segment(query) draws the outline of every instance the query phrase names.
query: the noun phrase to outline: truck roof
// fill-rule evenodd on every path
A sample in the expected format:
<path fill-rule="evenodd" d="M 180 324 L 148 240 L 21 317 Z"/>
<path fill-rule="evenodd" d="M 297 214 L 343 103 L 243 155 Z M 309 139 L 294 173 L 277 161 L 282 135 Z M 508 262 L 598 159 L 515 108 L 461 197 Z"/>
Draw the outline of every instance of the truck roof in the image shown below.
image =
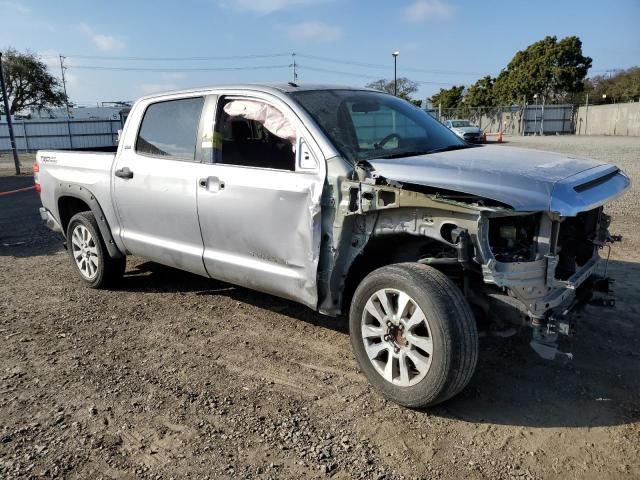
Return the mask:
<path fill-rule="evenodd" d="M 288 83 L 255 83 L 227 84 L 215 85 L 204 87 L 188 89 L 173 90 L 151 94 L 141 97 L 141 99 L 153 98 L 162 96 L 212 91 L 222 89 L 235 89 L 260 91 L 270 93 L 289 93 L 301 91 L 326 90 L 336 89 L 345 90 L 353 90 L 378 91 L 367 88 L 342 85 L 324 84 L 303 84 L 290 82 Z"/>

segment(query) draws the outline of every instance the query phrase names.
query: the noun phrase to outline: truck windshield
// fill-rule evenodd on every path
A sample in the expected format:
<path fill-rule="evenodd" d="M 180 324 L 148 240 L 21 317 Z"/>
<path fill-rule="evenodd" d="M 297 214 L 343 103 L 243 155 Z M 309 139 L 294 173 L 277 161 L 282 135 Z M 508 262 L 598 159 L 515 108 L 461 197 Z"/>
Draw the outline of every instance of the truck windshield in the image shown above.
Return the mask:
<path fill-rule="evenodd" d="M 464 148 L 468 145 L 447 128 L 423 110 L 403 100 L 388 94 L 369 91 L 333 89 L 326 90 L 299 91 L 291 94 L 314 119 L 340 152 L 349 160 L 355 163 L 365 160 L 377 158 L 397 158 L 453 149 Z"/>
<path fill-rule="evenodd" d="M 463 120 L 459 120 L 457 121 L 452 121 L 452 127 L 456 128 L 465 127 L 470 127 L 471 125 L 469 121 Z"/>

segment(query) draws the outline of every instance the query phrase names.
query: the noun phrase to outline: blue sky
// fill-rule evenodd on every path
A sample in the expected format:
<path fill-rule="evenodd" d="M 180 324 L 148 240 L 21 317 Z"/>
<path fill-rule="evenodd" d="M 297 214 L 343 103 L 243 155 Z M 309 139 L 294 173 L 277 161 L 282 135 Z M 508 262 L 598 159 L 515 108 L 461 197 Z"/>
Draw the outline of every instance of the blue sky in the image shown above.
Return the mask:
<path fill-rule="evenodd" d="M 471 84 L 483 74 L 497 75 L 517 51 L 547 35 L 578 35 L 583 41 L 583 53 L 593 58 L 592 74 L 640 65 L 640 0 L 582 1 L 565 0 L 507 1 L 415 0 L 373 1 L 345 0 L 188 0 L 174 1 L 0 0 L 0 50 L 10 46 L 39 53 L 55 75 L 59 76 L 58 54 L 66 55 L 69 98 L 74 102 L 84 104 L 115 100 L 132 100 L 143 94 L 157 91 L 232 82 L 291 81 L 291 52 L 297 52 L 298 81 L 362 85 L 375 78 L 393 78 L 392 52 L 398 50 L 398 75 L 421 81 L 418 97 L 423 98 L 453 84 Z M 99 70 L 81 67 L 103 67 L 172 69 L 163 71 Z M 240 57 L 255 55 L 282 55 L 262 58 L 203 59 L 185 60 L 185 57 Z M 199 68 L 244 68 L 257 66 L 278 67 L 265 69 L 193 71 Z M 310 57 L 325 57 L 343 62 L 331 62 Z M 125 60 L 120 57 L 140 57 L 135 60 Z M 113 59 L 80 57 L 118 57 Z M 155 57 L 165 60 L 142 60 Z"/>

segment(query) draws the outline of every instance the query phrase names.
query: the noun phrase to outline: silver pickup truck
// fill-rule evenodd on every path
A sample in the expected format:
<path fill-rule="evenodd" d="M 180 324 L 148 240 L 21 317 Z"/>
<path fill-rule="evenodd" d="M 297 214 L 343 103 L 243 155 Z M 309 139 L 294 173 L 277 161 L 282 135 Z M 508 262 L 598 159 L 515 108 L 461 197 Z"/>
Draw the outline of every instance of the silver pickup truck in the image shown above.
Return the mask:
<path fill-rule="evenodd" d="M 41 216 L 49 227 L 62 233 L 74 269 L 89 287 L 107 287 L 124 275 L 126 255 L 135 255 L 166 265 L 293 300 L 328 315 L 348 314 L 352 347 L 362 371 L 384 396 L 405 406 L 421 407 L 444 401 L 461 391 L 473 375 L 478 355 L 478 323 L 501 335 L 526 326 L 532 330 L 531 346 L 545 358 L 571 355 L 558 350 L 560 337 L 573 331 L 572 311 L 589 302 L 609 303 L 607 279 L 595 273 L 600 251 L 616 239 L 608 233 L 609 217 L 603 213 L 603 204 L 625 192 L 631 180 L 614 165 L 564 155 L 499 146 L 470 146 L 425 112 L 403 100 L 374 90 L 294 84 L 270 86 L 242 85 L 191 90 L 144 97 L 132 107 L 114 154 L 39 151 L 34 170 L 42 201 Z"/>

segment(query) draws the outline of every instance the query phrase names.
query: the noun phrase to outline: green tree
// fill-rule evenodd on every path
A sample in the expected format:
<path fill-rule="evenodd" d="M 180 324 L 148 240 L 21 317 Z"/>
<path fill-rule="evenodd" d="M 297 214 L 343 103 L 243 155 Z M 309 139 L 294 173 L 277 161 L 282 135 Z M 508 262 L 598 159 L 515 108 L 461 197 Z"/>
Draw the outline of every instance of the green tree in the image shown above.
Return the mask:
<path fill-rule="evenodd" d="M 487 107 L 494 106 L 495 102 L 493 87 L 495 80 L 496 79 L 490 76 L 485 76 L 477 81 L 468 88 L 464 98 L 466 106 L 471 108 L 474 107 Z"/>
<path fill-rule="evenodd" d="M 589 99 L 590 103 L 608 103 L 613 101 L 620 102 L 632 102 L 640 100 L 640 67 L 633 67 L 626 70 L 618 70 L 612 75 L 599 75 L 585 80 L 585 92 L 589 94 Z M 601 98 L 606 94 L 606 99 Z M 583 102 L 584 98 L 579 100 Z"/>
<path fill-rule="evenodd" d="M 451 109 L 458 108 L 461 106 L 463 99 L 463 95 L 465 88 L 464 86 L 454 86 L 448 89 L 443 89 L 441 88 L 439 92 L 430 97 L 430 100 L 436 109 L 440 104 L 443 109 Z"/>
<path fill-rule="evenodd" d="M 18 52 L 14 49 L 7 49 L 2 56 L 10 113 L 14 114 L 30 108 L 38 110 L 47 109 L 51 107 L 65 105 L 66 98 L 57 79 L 48 72 L 47 67 L 36 55 L 30 52 L 22 53 Z"/>
<path fill-rule="evenodd" d="M 415 82 L 405 77 L 397 78 L 397 96 L 403 99 L 410 101 L 418 106 L 421 106 L 422 102 L 421 100 L 413 100 L 410 96 L 418 90 L 418 84 Z M 366 87 L 386 92 L 386 93 L 394 94 L 394 80 L 380 79 L 366 84 Z"/>
<path fill-rule="evenodd" d="M 592 59 L 582 55 L 582 44 L 579 38 L 573 35 L 558 41 L 556 36 L 548 36 L 541 40 L 531 45 L 524 50 L 517 52 L 506 68 L 499 75 L 494 84 L 495 99 L 503 104 L 522 102 L 525 97 L 530 101 L 534 94 L 542 95 L 548 101 L 564 100 L 583 90 L 585 77 L 592 63 Z"/>

